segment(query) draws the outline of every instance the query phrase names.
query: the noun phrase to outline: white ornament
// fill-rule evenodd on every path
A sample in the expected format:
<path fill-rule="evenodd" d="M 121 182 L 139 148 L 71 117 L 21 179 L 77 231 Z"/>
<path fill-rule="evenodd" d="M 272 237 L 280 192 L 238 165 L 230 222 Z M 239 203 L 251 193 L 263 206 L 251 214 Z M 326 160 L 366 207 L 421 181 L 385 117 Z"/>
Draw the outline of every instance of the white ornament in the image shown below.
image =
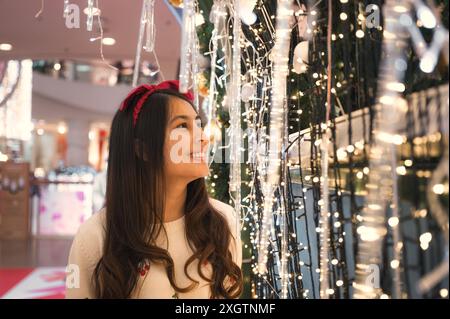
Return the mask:
<path fill-rule="evenodd" d="M 242 101 L 246 103 L 250 101 L 254 96 L 256 92 L 256 89 L 254 85 L 250 83 L 246 83 L 242 86 L 241 93 L 241 97 Z"/>
<path fill-rule="evenodd" d="M 257 19 L 256 15 L 253 11 L 256 5 L 256 0 L 240 0 L 239 7 L 239 15 L 243 23 L 247 25 L 251 25 L 255 23 Z"/>
<path fill-rule="evenodd" d="M 307 68 L 307 64 L 309 60 L 309 42 L 307 41 L 303 41 L 298 44 L 297 45 L 294 50 L 294 59 L 293 64 L 294 72 L 298 74 L 300 74 L 306 72 Z"/>
<path fill-rule="evenodd" d="M 204 70 L 210 67 L 211 63 L 210 59 L 202 54 L 199 53 L 198 56 L 198 66 L 200 70 Z"/>

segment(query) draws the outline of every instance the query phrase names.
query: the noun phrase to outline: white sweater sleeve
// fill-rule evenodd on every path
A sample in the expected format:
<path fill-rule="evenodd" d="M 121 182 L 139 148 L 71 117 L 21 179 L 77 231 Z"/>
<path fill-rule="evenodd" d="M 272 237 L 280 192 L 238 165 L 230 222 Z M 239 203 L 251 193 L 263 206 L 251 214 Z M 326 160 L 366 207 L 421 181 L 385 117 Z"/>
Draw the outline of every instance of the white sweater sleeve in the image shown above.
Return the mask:
<path fill-rule="evenodd" d="M 227 220 L 233 237 L 230 244 L 230 249 L 232 254 L 233 260 L 241 269 L 242 267 L 242 251 L 241 230 L 240 217 L 235 211 L 233 207 L 220 201 L 210 198 L 211 203 Z M 236 223 L 239 223 L 238 228 Z"/>
<path fill-rule="evenodd" d="M 97 213 L 82 225 L 74 239 L 70 250 L 66 272 L 66 298 L 71 299 L 76 299 L 95 298 L 92 287 L 92 283 L 91 280 L 93 272 L 100 258 L 102 249 L 102 239 L 101 234 L 102 230 L 102 226 L 99 221 L 100 217 L 100 213 Z"/>
<path fill-rule="evenodd" d="M 215 208 L 222 213 L 227 220 L 233 237 L 230 243 L 230 249 L 234 263 L 238 264 L 238 267 L 242 269 L 242 250 L 241 231 L 240 216 L 235 211 L 233 207 L 222 202 L 212 199 L 212 203 Z M 227 278 L 224 283 L 226 286 L 230 285 Z M 239 223 L 238 228 L 236 223 Z"/>

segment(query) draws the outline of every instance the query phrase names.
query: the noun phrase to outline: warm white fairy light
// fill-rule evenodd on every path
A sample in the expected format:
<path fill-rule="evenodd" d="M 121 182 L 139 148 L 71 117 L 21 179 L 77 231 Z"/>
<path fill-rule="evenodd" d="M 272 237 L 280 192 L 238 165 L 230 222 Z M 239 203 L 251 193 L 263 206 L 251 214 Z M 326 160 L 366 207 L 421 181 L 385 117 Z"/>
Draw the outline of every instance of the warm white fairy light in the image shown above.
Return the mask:
<path fill-rule="evenodd" d="M 392 217 L 388 219 L 388 223 L 390 227 L 395 227 L 397 226 L 399 222 L 399 218 L 397 217 Z"/>
<path fill-rule="evenodd" d="M 346 147 L 338 151 L 339 157 L 344 160 L 348 159 L 349 154 L 357 154 L 359 150 L 364 150 L 364 144 L 360 145 L 359 143 L 355 143 L 353 148 L 346 149 Z M 386 134 L 384 137 L 385 142 L 391 145 L 400 145 L 404 143 L 406 139 L 405 137 L 398 134 Z M 359 232 L 363 233 L 361 236 L 366 239 L 371 240 L 376 240 L 383 236 L 383 233 L 378 233 L 369 231 L 366 227 L 364 232 L 364 227 L 359 228 Z M 256 238 L 255 233 L 259 232 L 262 229 L 256 224 L 253 228 L 251 240 L 252 243 L 259 248 L 259 244 Z M 250 57 L 243 57 L 243 66 L 248 68 L 252 65 L 258 65 L 255 59 Z M 260 181 L 264 181 L 265 172 L 268 168 L 263 166 L 258 166 L 257 170 L 259 170 L 258 179 Z M 267 113 L 267 107 L 272 102 L 268 102 L 267 100 L 270 93 L 266 95 L 256 96 L 267 103 L 260 108 Z M 395 66 L 400 71 L 406 69 L 406 63 L 402 60 L 398 60 L 395 62 Z M 404 92 L 404 87 L 400 84 L 391 84 L 390 89 L 397 92 Z M 387 103 L 391 103 L 396 102 L 390 96 L 386 96 L 379 100 Z M 325 78 L 323 74 L 320 74 L 317 78 L 318 82 L 319 80 L 323 83 L 319 83 L 320 87 L 324 88 L 324 80 Z M 258 136 L 257 141 L 271 141 L 266 134 L 261 134 L 260 139 Z M 258 210 L 258 205 L 253 205 L 251 197 L 249 197 L 247 202 L 252 205 L 255 212 Z M 369 167 L 365 167 L 361 172 L 366 175 L 370 174 L 371 170 Z M 318 176 L 309 176 L 309 180 L 313 182 L 318 182 Z M 257 28 L 249 28 L 251 32 L 256 34 L 261 31 Z M 261 76 L 261 79 L 257 82 L 262 83 L 263 79 L 260 73 L 262 69 L 257 67 L 258 76 Z M 272 83 L 269 83 L 268 86 L 264 85 L 263 83 L 262 87 L 263 92 L 267 87 L 273 88 Z M 265 125 L 256 125 L 255 127 L 258 129 L 265 130 Z M 391 174 L 396 174 L 396 169 L 401 166 L 396 165 L 391 172 Z M 264 46 L 260 43 L 255 45 L 258 49 L 263 49 Z M 258 274 L 259 267 L 255 267 L 252 269 L 255 274 Z M 292 99 L 298 99 L 299 95 L 294 93 L 292 96 Z M 275 260 L 274 259 L 275 263 L 279 263 L 280 259 L 276 258 L 280 256 L 274 256 Z M 370 205 L 370 207 L 376 209 L 380 209 L 380 207 L 376 205 Z M 263 292 L 263 295 L 258 294 L 260 298 L 265 298 L 266 292 Z M 336 88 L 342 87 L 342 83 L 336 83 Z M 280 275 L 281 279 L 287 278 L 289 276 Z M 246 118 L 251 120 L 247 123 L 255 124 L 249 117 Z M 340 35 L 336 35 L 336 40 L 341 39 Z M 404 168 L 408 167 L 407 162 L 404 164 Z M 254 287 L 251 287 L 254 293 L 256 284 Z M 256 260 L 255 256 L 252 256 L 252 260 Z M 323 199 L 321 202 L 321 207 L 323 207 Z M 247 44 L 242 44 L 243 49 Z M 339 242 L 342 242 L 342 238 L 339 238 Z M 258 286 L 260 286 L 262 282 L 258 282 Z M 403 9 L 399 7 L 398 10 L 402 11 Z M 254 216 L 256 215 L 251 212 L 248 212 Z M 380 186 L 376 184 L 373 186 L 377 187 Z M 261 6 L 257 8 L 261 11 Z M 403 167 L 399 169 L 403 172 Z M 264 208 L 264 203 L 260 207 Z M 278 233 L 273 235 L 278 237 Z M 272 225 L 268 228 L 272 229 Z M 274 253 L 273 251 L 266 253 Z M 320 274 L 320 270 L 316 273 Z M 271 88 L 266 90 L 271 91 Z M 251 112 L 246 113 L 251 115 Z M 322 144 L 318 144 L 317 147 L 318 147 Z M 279 210 L 277 213 L 280 216 Z M 278 250 L 281 248 L 277 246 Z M 383 136 L 379 139 L 382 140 Z M 398 270 L 401 267 L 397 267 Z M 245 202 L 245 199 L 242 201 Z M 261 112 L 257 111 L 261 114 Z M 276 249 L 275 247 L 272 249 Z M 256 182 L 256 176 L 255 179 Z"/>
<path fill-rule="evenodd" d="M 407 167 L 411 167 L 413 165 L 413 161 L 409 159 L 408 159 L 404 161 L 404 165 Z"/>
<path fill-rule="evenodd" d="M 396 269 L 398 268 L 400 264 L 399 260 L 395 259 L 391 261 L 390 265 L 392 269 Z"/>
<path fill-rule="evenodd" d="M 290 36 L 289 19 L 292 13 L 289 0 L 278 0 L 276 24 L 276 39 L 274 48 L 273 77 L 273 87 L 272 104 L 270 114 L 270 138 L 268 160 L 269 158 L 267 179 L 263 186 L 264 196 L 264 205 L 262 223 L 258 253 L 258 270 L 261 275 L 267 273 L 267 259 L 268 235 L 272 226 L 272 212 L 275 186 L 279 185 L 282 144 L 284 129 L 283 130 L 286 107 L 286 85 L 288 73 L 289 51 Z M 282 256 L 281 261 L 282 265 L 280 269 L 284 270 L 286 266 L 286 256 Z M 283 284 L 282 294 L 284 298 L 287 296 L 287 287 Z"/>
<path fill-rule="evenodd" d="M 414 23 L 411 16 L 404 15 L 401 20 L 402 25 L 407 29 L 411 37 L 412 43 L 416 53 L 420 59 L 420 63 L 419 65 L 421 70 L 426 73 L 432 73 L 438 62 L 438 58 L 442 48 L 446 48 L 443 52 L 447 63 L 449 58 L 448 49 L 449 37 L 448 30 L 438 23 L 438 19 L 434 14 L 431 9 L 422 2 L 422 0 L 408 0 L 414 3 L 419 24 Z M 420 25 L 429 29 L 433 29 L 433 38 L 430 45 L 428 47 L 419 29 Z"/>
<path fill-rule="evenodd" d="M 240 225 L 241 199 L 241 156 L 242 152 L 241 119 L 241 49 L 240 45 L 241 33 L 241 23 L 239 13 L 239 0 L 234 0 L 233 3 L 232 13 L 233 23 L 233 40 L 232 59 L 231 82 L 228 86 L 227 99 L 230 103 L 229 107 L 230 113 L 230 177 L 229 188 L 234 202 L 237 224 L 236 222 L 235 228 L 237 233 L 241 232 Z"/>
<path fill-rule="evenodd" d="M 321 176 L 320 180 L 321 184 L 321 197 L 319 201 L 320 211 L 320 216 L 319 223 L 321 230 L 319 234 L 320 247 L 319 251 L 320 259 L 319 257 L 320 275 L 319 279 L 320 285 L 320 298 L 327 298 L 334 293 L 334 290 L 330 288 L 328 263 L 329 253 L 329 236 L 330 232 L 329 227 L 329 178 L 328 174 L 329 152 L 329 147 L 331 139 L 331 132 L 324 123 L 323 128 L 324 130 L 320 146 L 321 156 L 320 162 L 321 166 Z M 333 38 L 332 30 L 333 20 L 332 10 L 333 8 L 331 0 L 328 0 L 328 15 L 327 38 L 327 74 L 322 77 L 327 80 L 326 124 L 330 120 L 332 85 L 332 49 L 331 42 Z"/>
<path fill-rule="evenodd" d="M 401 249 L 398 222 L 398 204 L 397 175 L 406 175 L 406 167 L 413 165 L 411 160 L 405 161 L 404 166 L 397 166 L 396 145 L 400 145 L 405 142 L 405 138 L 397 133 L 398 122 L 406 108 L 399 106 L 399 95 L 405 91 L 405 86 L 402 82 L 406 68 L 405 48 L 407 44 L 407 31 L 410 31 L 413 42 L 417 44 L 421 39 L 419 34 L 416 30 L 416 25 L 412 23 L 412 8 L 414 3 L 420 20 L 429 20 L 422 23 L 432 28 L 435 24 L 429 10 L 421 1 L 415 0 L 402 1 L 398 0 L 390 0 L 385 3 L 384 7 L 385 17 L 384 40 L 383 50 L 389 58 L 385 59 L 381 66 L 379 102 L 380 103 L 375 121 L 375 143 L 372 147 L 370 154 L 370 164 L 367 203 L 362 215 L 362 224 L 357 228 L 360 238 L 357 262 L 355 293 L 355 298 L 375 298 L 379 292 L 371 286 L 367 286 L 364 281 L 366 277 L 364 269 L 369 264 L 377 264 L 381 262 L 380 250 L 383 238 L 386 232 L 383 225 L 383 221 L 388 203 L 392 210 L 392 217 L 387 221 L 392 230 L 394 245 L 394 256 L 390 264 L 393 271 L 393 298 L 401 298 L 400 279 L 400 267 Z M 421 67 L 423 71 L 430 72 L 435 67 L 437 53 L 445 40 L 438 31 L 430 50 L 422 51 L 416 44 L 416 50 L 421 58 Z M 420 242 L 422 249 L 429 247 L 426 238 Z M 356 37 L 362 36 L 362 32 L 358 35 L 359 29 Z"/>
<path fill-rule="evenodd" d="M 404 166 L 398 166 L 396 169 L 396 173 L 399 175 L 406 175 L 407 171 L 406 172 L 406 167 Z"/>
<path fill-rule="evenodd" d="M 440 184 L 441 183 L 437 184 L 434 184 L 432 188 L 434 193 L 438 195 L 443 195 L 446 191 L 446 186 L 444 184 Z M 447 188 L 448 190 L 448 187 Z"/>
<path fill-rule="evenodd" d="M 358 38 L 362 38 L 366 35 L 365 34 L 363 30 L 357 30 L 356 33 L 356 37 Z"/>
<path fill-rule="evenodd" d="M 208 101 L 208 122 L 209 126 L 211 126 L 216 113 L 216 69 L 217 61 L 218 41 L 219 36 L 224 32 L 225 20 L 227 15 L 224 1 L 220 0 L 215 0 L 211 10 L 213 29 L 211 38 L 210 42 L 211 54 L 211 66 L 210 81 Z"/>
<path fill-rule="evenodd" d="M 449 243 L 449 227 L 448 208 L 444 207 L 441 202 L 439 197 L 444 190 L 442 186 L 442 180 L 448 179 L 449 175 L 448 165 L 449 155 L 449 130 L 448 121 L 442 122 L 443 142 L 443 147 L 444 153 L 437 167 L 431 175 L 428 171 L 417 172 L 417 176 L 429 178 L 427 189 L 427 199 L 430 211 L 432 216 L 436 221 L 444 238 L 447 256 L 438 266 L 420 280 L 417 286 L 420 293 L 424 294 L 441 281 L 448 275 L 449 267 L 448 253 Z M 425 72 L 429 73 L 433 71 L 437 63 L 439 54 L 442 53 L 448 67 L 449 55 L 449 38 L 448 31 L 441 24 L 439 20 L 439 16 L 435 16 L 431 9 L 427 7 L 420 0 L 414 0 L 418 17 L 421 21 L 423 26 L 427 28 L 433 28 L 433 40 L 428 48 L 420 45 L 423 41 L 421 33 L 417 31 L 417 25 L 407 25 L 411 34 L 412 41 L 417 54 L 421 59 L 420 68 Z M 423 250 L 427 250 L 432 237 L 431 233 L 425 233 L 420 236 L 420 245 Z M 446 101 L 446 116 L 448 119 L 448 88 L 444 94 Z M 425 210 L 419 215 L 426 216 L 427 212 Z M 433 2 L 429 1 L 427 4 L 433 7 Z"/>

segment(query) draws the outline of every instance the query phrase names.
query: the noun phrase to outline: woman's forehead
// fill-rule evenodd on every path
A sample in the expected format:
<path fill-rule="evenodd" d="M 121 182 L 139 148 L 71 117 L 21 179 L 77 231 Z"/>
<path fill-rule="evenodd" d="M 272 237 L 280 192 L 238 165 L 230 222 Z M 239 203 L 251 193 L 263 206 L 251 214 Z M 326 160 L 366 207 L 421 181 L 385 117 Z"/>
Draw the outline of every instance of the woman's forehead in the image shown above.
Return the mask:
<path fill-rule="evenodd" d="M 190 117 L 194 119 L 196 118 L 198 114 L 190 103 L 182 99 L 177 97 L 174 97 L 170 99 L 170 118 L 173 118 L 178 116 L 183 115 Z"/>

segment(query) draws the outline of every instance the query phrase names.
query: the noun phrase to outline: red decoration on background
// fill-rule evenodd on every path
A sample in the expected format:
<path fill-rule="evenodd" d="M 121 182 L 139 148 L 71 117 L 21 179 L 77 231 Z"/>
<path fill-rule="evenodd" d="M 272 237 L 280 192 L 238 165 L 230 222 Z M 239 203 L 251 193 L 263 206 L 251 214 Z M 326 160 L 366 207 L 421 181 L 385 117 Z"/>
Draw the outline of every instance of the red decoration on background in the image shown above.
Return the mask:
<path fill-rule="evenodd" d="M 104 144 L 106 139 L 108 135 L 108 132 L 104 129 L 100 129 L 98 133 L 99 139 L 99 154 L 97 166 L 97 170 L 100 170 L 102 166 L 104 154 L 103 153 Z"/>

